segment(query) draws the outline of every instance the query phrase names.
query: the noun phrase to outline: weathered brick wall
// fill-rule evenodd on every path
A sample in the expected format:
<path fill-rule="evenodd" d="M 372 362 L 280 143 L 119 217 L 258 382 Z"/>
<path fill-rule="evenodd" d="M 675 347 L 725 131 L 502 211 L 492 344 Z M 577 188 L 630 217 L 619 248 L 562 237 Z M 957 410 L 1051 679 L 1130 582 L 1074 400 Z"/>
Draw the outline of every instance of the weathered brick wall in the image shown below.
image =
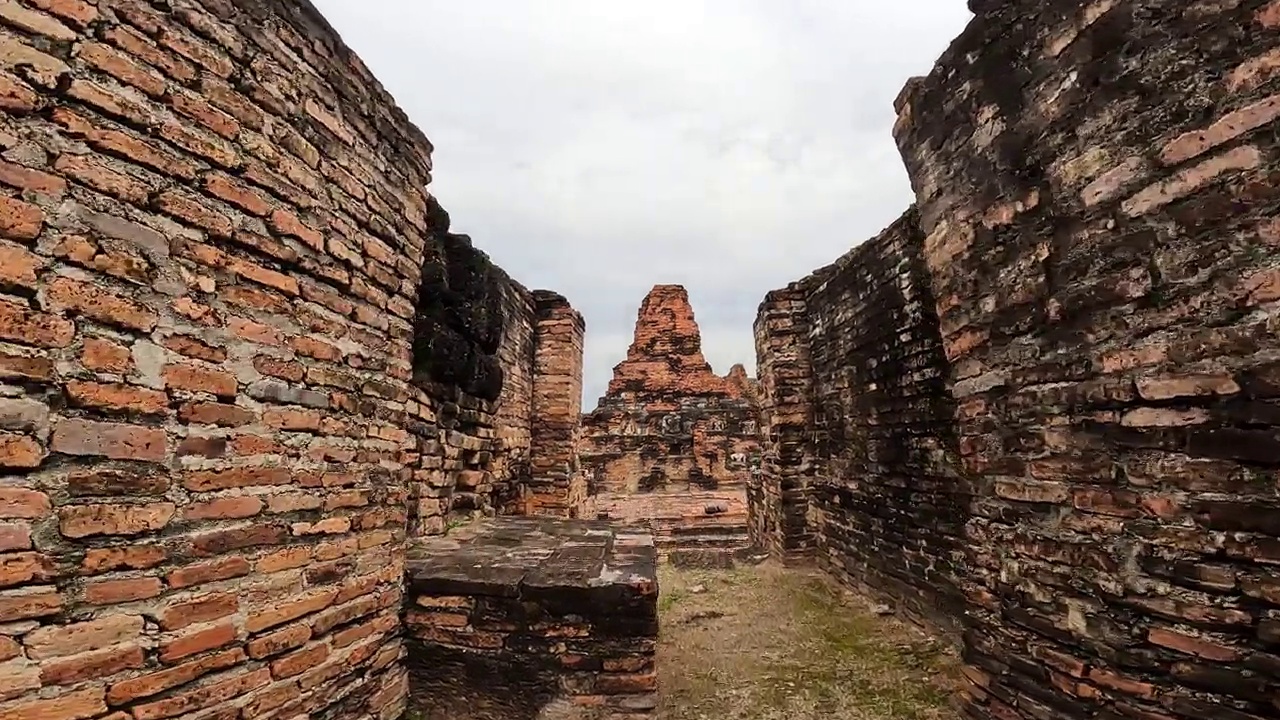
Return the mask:
<path fill-rule="evenodd" d="M 978 16 L 927 77 L 907 85 L 895 131 L 916 190 L 926 255 L 951 374 L 963 462 L 979 488 L 970 529 L 970 714 L 982 717 L 1094 717 L 1100 710 L 1126 717 L 1246 718 L 1280 716 L 1280 497 L 1276 366 L 1280 270 L 1278 165 L 1280 2 L 1258 0 L 972 3 Z"/>
<path fill-rule="evenodd" d="M 532 393 L 532 464 L 526 490 L 525 513 L 577 517 L 587 495 L 586 479 L 579 466 L 578 459 L 582 411 L 582 381 L 585 323 L 581 315 L 559 294 L 538 290 L 535 295 L 536 336 L 535 377 Z"/>
<path fill-rule="evenodd" d="M 970 491 L 962 562 L 935 586 L 942 592 L 953 581 L 964 597 L 966 686 L 960 701 L 966 718 L 1254 719 L 1280 716 L 1280 443 L 1278 439 L 1280 263 L 1277 120 L 1280 116 L 1280 2 L 1273 0 L 970 1 L 977 16 L 928 77 L 911 80 L 899 100 L 895 133 L 916 192 L 923 257 L 939 325 L 959 456 L 954 496 Z M 781 349 L 815 358 L 809 443 L 818 450 L 824 444 L 820 331 L 808 331 L 808 344 L 777 343 L 775 330 L 762 334 L 761 368 Z M 831 479 L 820 477 L 810 498 L 819 529 L 839 515 L 821 495 Z M 893 431 L 905 444 L 939 420 L 937 409 Z M 767 476 L 754 499 L 767 526 L 778 502 Z M 787 328 L 776 292 L 762 307 L 761 323 Z M 854 504 L 844 523 L 876 527 L 871 508 Z M 767 412 L 781 393 L 773 372 L 761 370 Z M 915 370 L 897 375 L 879 414 Z M 900 315 L 891 308 L 875 316 L 889 322 Z M 859 300 L 833 299 L 848 312 Z M 807 317 L 822 302 L 810 296 Z"/>
<path fill-rule="evenodd" d="M 809 488 L 811 522 L 821 564 L 851 584 L 889 596 L 896 607 L 958 636 L 964 602 L 955 577 L 963 563 L 964 527 L 969 502 L 965 484 L 959 481 L 953 405 L 945 383 L 947 371 L 915 213 L 912 209 L 879 235 L 801 281 L 808 316 L 812 407 L 811 443 L 818 468 Z"/>
<path fill-rule="evenodd" d="M 749 523 L 753 544 L 784 560 L 798 560 L 811 556 L 814 546 L 813 530 L 809 518 L 809 486 L 817 469 L 812 442 L 812 377 L 808 341 L 809 329 L 804 290 L 794 283 L 786 289 L 771 291 L 760 305 L 754 326 L 759 384 L 762 461 L 759 471 L 752 475 L 747 487 Z"/>
<path fill-rule="evenodd" d="M 496 427 L 527 422 L 533 387 L 534 300 L 459 236 L 448 234 L 448 218 L 429 196 L 431 146 L 308 3 L 273 0 L 98 0 L 17 0 L 0 3 L 0 527 L 0 719 L 393 718 L 406 697 L 399 636 L 405 535 L 443 531 L 448 512 L 503 504 L 518 489 L 520 458 L 528 456 L 529 430 L 500 439 Z"/>

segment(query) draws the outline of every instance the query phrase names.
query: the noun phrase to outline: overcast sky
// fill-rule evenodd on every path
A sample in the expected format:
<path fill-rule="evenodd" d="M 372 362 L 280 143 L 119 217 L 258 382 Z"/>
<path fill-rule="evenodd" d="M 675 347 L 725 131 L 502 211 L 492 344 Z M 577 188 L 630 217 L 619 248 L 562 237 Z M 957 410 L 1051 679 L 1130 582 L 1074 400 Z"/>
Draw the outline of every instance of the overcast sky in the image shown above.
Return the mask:
<path fill-rule="evenodd" d="M 470 234 L 477 245 L 526 286 L 560 291 L 587 317 L 584 406 L 592 409 L 629 345 L 640 300 L 655 283 L 681 283 L 688 288 L 709 362 L 720 375 L 738 361 L 754 372 L 753 320 L 762 295 L 826 264 L 893 221 L 912 199 L 891 134 L 894 98 L 908 76 L 924 74 L 971 17 L 963 0 L 650 0 L 624 3 L 599 0 L 313 0 L 435 145 L 433 191 L 451 215 L 454 231 Z"/>

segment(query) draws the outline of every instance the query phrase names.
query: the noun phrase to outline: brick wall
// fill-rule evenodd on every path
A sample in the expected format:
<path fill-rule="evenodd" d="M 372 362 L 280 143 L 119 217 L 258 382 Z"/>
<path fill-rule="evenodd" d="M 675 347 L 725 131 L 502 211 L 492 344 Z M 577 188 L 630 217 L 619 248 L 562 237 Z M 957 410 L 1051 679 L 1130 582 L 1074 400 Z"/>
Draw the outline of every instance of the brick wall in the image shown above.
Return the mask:
<path fill-rule="evenodd" d="M 813 413 L 810 438 L 820 468 L 810 485 L 811 520 L 821 563 L 849 583 L 888 595 L 904 611 L 950 630 L 956 638 L 964 604 L 955 579 L 957 566 L 963 566 L 964 524 L 969 505 L 965 484 L 958 481 L 957 445 L 953 424 L 954 408 L 945 384 L 947 371 L 914 209 L 880 234 L 802 281 L 808 320 Z"/>
<path fill-rule="evenodd" d="M 935 584 L 940 593 L 953 583 L 964 596 L 965 687 L 959 703 L 966 718 L 1252 719 L 1280 717 L 1280 544 L 1280 456 L 1276 338 L 1280 279 L 1277 178 L 1280 6 L 1275 0 L 974 2 L 975 19 L 927 77 L 911 80 L 899 99 L 895 134 L 916 193 L 921 253 L 938 320 L 958 453 L 954 497 L 969 491 L 962 563 Z M 813 482 L 811 526 L 879 527 L 870 507 L 853 503 L 842 518 L 823 494 L 828 478 Z M 820 331 L 810 330 L 813 382 L 809 444 L 818 453 L 824 444 Z M 905 445 L 939 419 L 939 405 L 918 421 L 889 430 Z M 854 313 L 862 292 L 834 299 L 838 308 Z M 761 320 L 778 317 L 776 293 L 763 305 Z M 761 365 L 779 351 L 766 332 Z M 765 485 L 757 496 L 767 512 L 776 496 Z M 762 370 L 765 395 L 780 392 Z"/>
<path fill-rule="evenodd" d="M 533 464 L 527 486 L 526 513 L 577 517 L 587 495 L 586 480 L 577 462 L 582 412 L 582 378 L 585 323 L 581 315 L 560 295 L 539 290 L 535 295 L 537 345 L 534 365 L 536 372 L 532 397 L 532 446 Z"/>
<path fill-rule="evenodd" d="M 431 146 L 308 3 L 276 1 L 13 0 L 0 7 L 0 462 L 0 719 L 325 718 L 395 718 L 406 694 L 399 635 L 406 535 L 441 532 L 449 514 L 509 506 L 527 478 L 536 340 L 534 298 L 450 229 L 447 216 L 428 194 Z"/>
<path fill-rule="evenodd" d="M 757 351 L 757 374 L 759 379 L 762 458 L 760 470 L 752 476 L 747 488 L 750 528 L 754 544 L 785 560 L 798 560 L 811 556 L 814 545 L 812 527 L 808 517 L 809 489 L 816 467 L 811 439 L 812 413 L 812 373 L 808 345 L 809 326 L 804 290 L 795 283 L 787 288 L 770 292 L 760 305 L 754 328 Z"/>

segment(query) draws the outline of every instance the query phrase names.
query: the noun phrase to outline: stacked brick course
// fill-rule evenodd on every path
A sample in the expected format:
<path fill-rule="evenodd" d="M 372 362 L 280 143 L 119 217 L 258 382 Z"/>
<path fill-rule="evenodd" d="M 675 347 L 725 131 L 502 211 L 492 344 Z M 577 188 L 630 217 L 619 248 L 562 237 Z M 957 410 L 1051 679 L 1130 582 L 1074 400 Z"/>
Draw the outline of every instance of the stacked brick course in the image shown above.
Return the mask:
<path fill-rule="evenodd" d="M 595 521 L 504 517 L 475 524 L 446 537 L 415 542 L 409 553 L 408 595 L 405 616 L 412 690 L 409 704 L 414 717 L 430 720 L 635 720 L 651 717 L 656 704 L 655 650 L 658 630 L 656 560 L 652 535 Z"/>
<path fill-rule="evenodd" d="M 834 566 L 909 603 L 930 582 L 963 634 L 967 686 L 959 702 L 965 717 L 1002 720 L 1083 718 L 1255 720 L 1280 717 L 1280 524 L 1280 416 L 1276 415 L 1280 268 L 1277 179 L 1280 6 L 1275 0 L 974 2 L 976 17 L 928 77 L 911 80 L 899 99 L 896 135 L 916 193 L 919 229 L 906 255 L 919 254 L 924 269 L 862 264 L 873 287 L 902 289 L 868 307 L 866 290 L 832 291 L 840 275 L 859 283 L 859 262 L 832 275 L 825 300 L 810 292 L 796 326 L 808 323 L 807 449 L 794 466 L 817 457 L 806 525 Z M 922 358 L 920 365 L 886 377 L 859 352 L 846 369 L 820 358 L 842 353 L 841 339 L 823 330 L 824 318 L 856 329 L 882 320 L 905 332 L 898 341 L 862 343 L 862 349 Z M 845 539 L 857 532 L 900 547 L 913 581 L 904 587 Z M 898 515 L 904 487 L 896 473 L 847 461 L 881 452 L 886 441 L 906 459 L 906 487 L 923 494 L 916 513 Z M 922 276 L 932 293 L 946 392 L 929 379 L 937 352 L 919 344 L 934 320 L 897 303 L 923 301 Z M 823 398 L 871 398 L 835 434 Z M 791 401 L 762 369 L 765 411 Z M 860 253 L 883 257 L 902 241 L 892 228 Z M 798 533 L 761 522 L 778 544 Z M 919 420 L 899 424 L 907 397 Z M 779 349 L 761 341 L 762 368 Z M 760 492 L 766 511 L 777 493 Z M 935 541 L 938 554 L 917 555 Z M 963 520 L 962 542 L 951 541 Z"/>
<path fill-rule="evenodd" d="M 0 719 L 110 720 L 319 718 L 336 720 L 398 717 L 407 693 L 400 633 L 406 535 L 442 532 L 449 515 L 519 505 L 528 483 L 539 327 L 535 299 L 456 234 L 428 192 L 431 146 L 308 3 L 279 0 L 0 0 Z M 548 446 L 557 457 L 572 456 L 572 448 Z"/>

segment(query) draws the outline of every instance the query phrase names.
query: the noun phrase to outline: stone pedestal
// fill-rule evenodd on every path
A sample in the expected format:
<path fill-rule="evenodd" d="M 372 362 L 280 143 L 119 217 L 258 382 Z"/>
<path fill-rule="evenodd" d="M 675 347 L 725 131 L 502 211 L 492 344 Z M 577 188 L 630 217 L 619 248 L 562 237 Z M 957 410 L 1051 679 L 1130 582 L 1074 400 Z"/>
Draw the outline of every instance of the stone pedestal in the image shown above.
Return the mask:
<path fill-rule="evenodd" d="M 658 633 L 656 555 L 652 533 L 601 521 L 524 517 L 500 517 L 453 531 L 446 537 L 417 540 L 409 550 L 405 620 L 411 716 L 427 720 L 616 720 L 648 717 L 656 706 L 655 647 Z"/>

